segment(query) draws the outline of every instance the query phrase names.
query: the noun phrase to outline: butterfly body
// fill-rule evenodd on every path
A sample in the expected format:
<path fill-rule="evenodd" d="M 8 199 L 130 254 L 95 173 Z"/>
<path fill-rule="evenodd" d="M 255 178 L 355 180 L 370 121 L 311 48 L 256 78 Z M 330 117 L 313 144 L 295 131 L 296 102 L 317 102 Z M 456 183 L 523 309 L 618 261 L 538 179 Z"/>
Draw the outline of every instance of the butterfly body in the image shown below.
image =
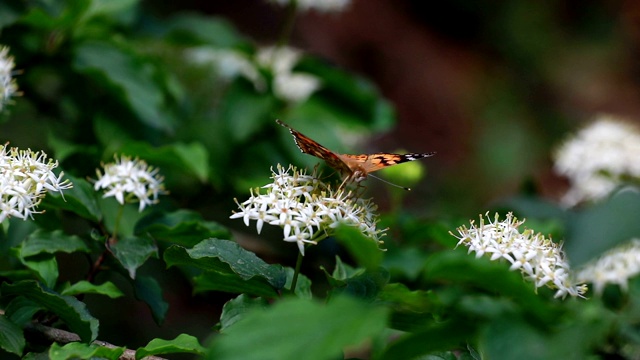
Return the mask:
<path fill-rule="evenodd" d="M 312 155 L 323 160 L 331 167 L 338 171 L 345 176 L 347 181 L 359 182 L 365 179 L 369 173 L 394 165 L 423 158 L 429 157 L 435 154 L 434 152 L 426 153 L 395 154 L 391 153 L 380 153 L 356 155 L 348 154 L 341 154 L 332 151 L 280 121 L 276 120 L 277 123 L 287 128 L 293 136 L 297 146 L 304 153 Z"/>

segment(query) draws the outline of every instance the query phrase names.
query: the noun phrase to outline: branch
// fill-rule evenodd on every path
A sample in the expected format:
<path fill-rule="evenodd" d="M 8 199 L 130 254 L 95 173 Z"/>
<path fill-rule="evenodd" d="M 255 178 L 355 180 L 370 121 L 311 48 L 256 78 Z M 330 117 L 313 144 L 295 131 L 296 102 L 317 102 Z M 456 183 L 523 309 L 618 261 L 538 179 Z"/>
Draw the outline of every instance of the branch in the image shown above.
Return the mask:
<path fill-rule="evenodd" d="M 63 330 L 35 323 L 26 325 L 25 332 L 39 339 L 44 340 L 51 341 L 62 344 L 81 341 L 80 337 L 77 334 Z M 124 353 L 120 356 L 119 360 L 135 360 L 136 350 L 126 349 Z M 92 342 L 92 344 L 103 347 L 110 348 L 116 348 L 117 346 L 104 341 L 96 340 Z M 154 356 L 147 356 L 144 360 L 167 360 L 165 358 Z"/>

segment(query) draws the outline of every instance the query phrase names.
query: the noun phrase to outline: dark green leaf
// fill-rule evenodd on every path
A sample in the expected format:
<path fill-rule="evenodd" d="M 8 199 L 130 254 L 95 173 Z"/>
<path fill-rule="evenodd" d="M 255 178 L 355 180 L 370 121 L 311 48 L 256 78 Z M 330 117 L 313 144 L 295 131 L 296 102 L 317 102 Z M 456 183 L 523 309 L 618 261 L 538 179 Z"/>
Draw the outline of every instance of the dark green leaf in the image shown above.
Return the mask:
<path fill-rule="evenodd" d="M 464 320 L 456 319 L 451 320 L 434 324 L 419 331 L 407 333 L 385 349 L 384 354 L 379 358 L 383 360 L 400 359 L 412 359 L 438 351 L 447 350 L 454 348 L 467 341 L 476 330 L 477 325 Z"/>
<path fill-rule="evenodd" d="M 64 191 L 64 197 L 59 193 L 49 193 L 45 198 L 42 205 L 44 208 L 55 209 L 60 209 L 70 211 L 80 216 L 93 222 L 99 222 L 102 218 L 102 214 L 98 206 L 96 198 L 96 192 L 91 184 L 84 179 L 78 178 L 65 174 L 65 178 L 69 179 L 73 184 L 73 188 Z"/>
<path fill-rule="evenodd" d="M 157 256 L 157 248 L 152 239 L 145 236 L 143 237 L 136 237 L 130 236 L 119 239 L 119 241 L 110 247 L 110 249 L 114 256 L 129 273 L 131 278 L 135 280 L 136 274 L 136 270 L 141 266 L 152 256 Z"/>
<path fill-rule="evenodd" d="M 387 283 L 389 279 L 389 275 L 386 269 L 382 268 L 375 270 L 368 270 L 343 280 L 342 285 L 331 290 L 330 295 L 334 296 L 338 294 L 347 294 L 369 301 L 373 301 L 382 289 Z"/>
<path fill-rule="evenodd" d="M 149 234 L 152 238 L 169 242 L 187 247 L 191 247 L 202 240 L 208 238 L 215 238 L 228 239 L 232 236 L 227 229 L 217 223 L 203 220 L 199 213 L 187 210 L 180 210 L 170 213 L 153 213 L 141 219 L 136 225 L 135 233 L 140 234 L 144 233 Z"/>
<path fill-rule="evenodd" d="M 242 294 L 234 299 L 228 301 L 223 307 L 220 319 L 221 331 L 224 331 L 235 323 L 243 318 L 254 309 L 258 308 L 262 309 L 266 309 L 269 303 L 263 298 L 252 298 L 244 294 Z"/>
<path fill-rule="evenodd" d="M 23 327 L 28 323 L 32 321 L 34 315 L 39 311 L 44 310 L 44 307 L 40 306 L 35 302 L 25 297 L 17 296 L 9 302 L 5 309 L 5 313 L 13 323 Z"/>
<path fill-rule="evenodd" d="M 145 302 L 149 307 L 152 313 L 154 320 L 157 324 L 162 324 L 165 318 L 169 306 L 167 302 L 163 299 L 162 290 L 158 282 L 154 278 L 146 276 L 138 276 L 134 281 L 135 297 L 140 300 Z"/>
<path fill-rule="evenodd" d="M 161 354 L 182 353 L 191 353 L 201 355 L 203 355 L 206 349 L 200 345 L 198 339 L 190 335 L 184 334 L 180 334 L 174 340 L 153 339 L 144 347 L 136 349 L 136 359 L 140 359 L 146 356 Z"/>
<path fill-rule="evenodd" d="M 245 293 L 249 295 L 258 296 L 269 298 L 274 298 L 279 296 L 277 290 L 262 277 L 255 277 L 245 280 L 237 274 L 230 271 L 226 272 L 210 271 L 206 271 L 193 278 L 194 286 L 194 292 L 199 293 L 207 291 L 220 291 L 232 293 Z"/>
<path fill-rule="evenodd" d="M 388 269 L 392 274 L 399 273 L 411 280 L 416 279 L 423 267 L 425 254 L 417 248 L 411 247 L 404 247 L 402 248 L 398 248 L 392 251 L 387 252 L 383 260 L 383 266 Z"/>
<path fill-rule="evenodd" d="M 15 4 L 13 4 L 6 2 L 2 2 L 0 5 L 0 29 L 11 25 L 18 20 L 23 10 L 18 8 Z"/>
<path fill-rule="evenodd" d="M 621 191 L 602 203 L 596 204 L 589 208 L 579 211 L 569 218 L 567 229 L 567 238 L 564 248 L 573 266 L 578 266 L 599 255 L 605 251 L 631 239 L 640 237 L 640 221 L 637 220 L 640 213 L 640 193 L 633 191 Z"/>
<path fill-rule="evenodd" d="M 78 251 L 89 252 L 89 249 L 82 239 L 77 236 L 70 236 L 63 233 L 62 230 L 56 230 L 52 232 L 37 230 L 30 235 L 21 246 L 20 256 L 27 257 L 43 253 L 47 253 L 52 254 L 58 252 L 72 253 Z"/>
<path fill-rule="evenodd" d="M 105 295 L 111 298 L 117 298 L 125 295 L 111 282 L 106 282 L 99 285 L 93 284 L 87 281 L 80 281 L 64 289 L 60 294 L 65 295 L 74 296 L 80 294 L 89 294 L 87 293 Z"/>
<path fill-rule="evenodd" d="M 54 255 L 45 253 L 36 255 L 25 258 L 20 257 L 21 262 L 30 269 L 34 271 L 40 280 L 48 287 L 53 287 L 58 279 L 59 273 L 57 261 Z M 15 250 L 19 252 L 19 248 Z"/>
<path fill-rule="evenodd" d="M 174 124 L 165 108 L 164 99 L 161 86 L 155 82 L 154 75 L 155 70 L 150 62 L 141 62 L 141 56 L 130 53 L 129 51 L 106 42 L 92 41 L 77 45 L 73 66 L 79 71 L 95 77 L 102 83 L 109 84 L 114 88 L 113 93 L 123 99 L 138 116 L 141 121 L 152 128 L 169 131 L 173 128 Z"/>
<path fill-rule="evenodd" d="M 84 359 L 108 359 L 115 360 L 119 359 L 126 349 L 122 347 L 104 347 L 93 344 L 88 344 L 76 342 L 72 342 L 61 346 L 54 342 L 49 350 L 49 356 L 50 360 Z"/>
<path fill-rule="evenodd" d="M 359 266 L 369 269 L 376 269 L 381 264 L 383 257 L 383 251 L 379 248 L 379 244 L 370 238 L 363 235 L 361 231 L 356 228 L 351 226 L 343 225 L 336 229 L 335 237 L 342 245 L 346 247 L 349 252 L 353 257 Z"/>
<path fill-rule="evenodd" d="M 424 269 L 423 276 L 425 280 L 439 282 L 449 282 L 478 287 L 490 292 L 501 294 L 511 297 L 520 304 L 526 304 L 524 310 L 536 315 L 540 319 L 549 320 L 555 316 L 543 302 L 543 298 L 536 294 L 534 284 L 525 282 L 518 271 L 509 271 L 508 263 L 494 262 L 486 258 L 476 258 L 460 250 L 432 254 L 428 259 Z"/>
<path fill-rule="evenodd" d="M 434 306 L 438 306 L 438 301 L 433 293 L 428 291 L 417 290 L 411 291 L 406 285 L 399 283 L 387 284 L 378 295 L 378 301 L 386 304 L 396 311 L 418 313 L 426 313 L 434 311 Z"/>
<path fill-rule="evenodd" d="M 35 281 L 27 281 L 29 280 L 11 284 L 3 283 L 1 289 L 3 295 L 20 295 L 29 299 L 59 316 L 69 327 L 72 331 L 79 335 L 83 341 L 88 342 L 95 340 L 98 332 L 98 320 L 92 317 L 87 310 L 85 304 L 70 296 L 62 296 L 50 290 L 43 288 Z"/>
<path fill-rule="evenodd" d="M 272 308 L 253 310 L 242 319 L 226 329 L 223 334 L 215 339 L 206 358 L 211 359 L 222 360 L 239 359 L 248 360 L 293 359 L 303 357 L 309 360 L 337 358 L 345 346 L 361 344 L 366 339 L 380 334 L 386 326 L 387 313 L 385 309 L 368 305 L 349 297 L 338 297 L 326 305 L 305 299 L 289 298 L 276 303 Z"/>
<path fill-rule="evenodd" d="M 282 267 L 268 264 L 259 258 L 253 253 L 246 250 L 233 241 L 216 239 L 208 239 L 202 241 L 191 249 L 186 249 L 182 247 L 174 245 L 167 249 L 164 255 L 164 259 L 168 266 L 181 265 L 188 265 L 203 269 L 226 273 L 230 270 L 245 280 L 251 279 L 256 276 L 264 278 L 276 289 L 282 289 L 286 281 L 286 275 Z"/>
<path fill-rule="evenodd" d="M 8 352 L 13 353 L 17 355 L 22 355 L 23 350 L 25 345 L 25 341 L 23 333 L 21 328 L 17 325 L 11 321 L 4 315 L 0 315 L 0 348 Z"/>

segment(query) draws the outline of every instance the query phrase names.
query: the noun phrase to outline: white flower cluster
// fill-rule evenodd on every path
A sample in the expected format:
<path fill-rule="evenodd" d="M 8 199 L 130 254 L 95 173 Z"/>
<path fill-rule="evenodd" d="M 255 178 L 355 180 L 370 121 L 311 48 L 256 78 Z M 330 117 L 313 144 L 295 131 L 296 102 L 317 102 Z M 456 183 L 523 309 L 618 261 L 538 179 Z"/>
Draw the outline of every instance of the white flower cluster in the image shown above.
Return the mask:
<path fill-rule="evenodd" d="M 245 225 L 249 226 L 250 220 L 255 220 L 258 234 L 265 223 L 283 228 L 284 241 L 297 243 L 301 254 L 304 255 L 305 244 L 314 244 L 332 234 L 332 230 L 341 224 L 345 224 L 358 227 L 364 235 L 381 245 L 380 237 L 384 236 L 385 230 L 376 229 L 377 216 L 374 212 L 377 208 L 370 199 L 366 200 L 354 197 L 351 192 L 347 192 L 343 189 L 335 190 L 329 185 L 324 183 L 315 172 L 310 175 L 291 166 L 285 169 L 278 164 L 278 172 L 272 171 L 273 182 L 263 187 L 266 191 L 262 195 L 260 189 L 252 190 L 250 198 L 242 203 L 237 203 L 240 211 L 234 213 L 230 218 L 243 218 Z"/>
<path fill-rule="evenodd" d="M 339 12 L 347 8 L 350 4 L 352 0 L 296 0 L 298 8 L 301 12 L 312 10 L 316 10 L 320 12 Z M 293 0 L 269 0 L 270 2 L 275 3 L 282 6 L 286 6 L 292 3 Z"/>
<path fill-rule="evenodd" d="M 34 152 L 30 150 L 20 150 L 15 147 L 10 148 L 0 145 L 0 222 L 3 222 L 6 218 L 15 217 L 23 219 L 33 218 L 32 214 L 37 213 L 36 209 L 48 191 L 59 192 L 73 187 L 68 180 L 62 180 L 63 172 L 56 176 L 52 170 L 58 166 L 58 162 L 48 158 L 44 152 Z"/>
<path fill-rule="evenodd" d="M 623 290 L 627 290 L 627 280 L 640 273 L 640 239 L 632 239 L 634 240 L 610 250 L 594 261 L 589 263 L 580 269 L 576 277 L 581 282 L 592 283 L 596 294 L 601 294 L 607 284 L 618 284 Z"/>
<path fill-rule="evenodd" d="M 493 261 L 505 258 L 511 265 L 510 270 L 519 269 L 524 276 L 535 283 L 536 288 L 544 286 L 557 290 L 554 297 L 577 296 L 582 296 L 587 290 L 586 286 L 572 281 L 569 265 L 560 246 L 556 244 L 539 233 L 535 233 L 529 229 L 525 229 L 521 234 L 518 229 L 524 222 L 517 219 L 512 213 L 507 214 L 506 220 L 500 221 L 498 213 L 492 221 L 486 213 L 487 224 L 481 215 L 479 226 L 472 220 L 469 229 L 465 226 L 457 228 L 459 235 L 450 234 L 459 239 L 458 246 L 462 244 L 468 247 L 470 252 L 475 251 L 477 259 L 486 254 Z"/>
<path fill-rule="evenodd" d="M 98 169 L 96 170 L 98 179 L 94 185 L 94 190 L 106 189 L 104 197 L 114 196 L 119 203 L 132 202 L 138 201 L 140 213 L 148 205 L 154 204 L 158 202 L 158 196 L 167 193 L 162 182 L 164 178 L 158 174 L 159 170 L 147 165 L 145 161 L 137 159 L 133 160 L 129 157 L 122 155 L 120 159 L 115 156 L 115 163 L 102 164 L 104 174 Z"/>
<path fill-rule="evenodd" d="M 635 126 L 611 116 L 603 115 L 590 125 L 584 128 L 561 145 L 556 152 L 554 170 L 570 179 L 571 187 L 564 197 L 562 202 L 567 205 L 572 206 L 584 201 L 599 200 L 609 195 L 614 189 L 630 179 L 640 180 L 640 130 Z"/>
<path fill-rule="evenodd" d="M 14 62 L 13 57 L 8 55 L 9 51 L 9 47 L 0 46 L 0 112 L 4 106 L 17 92 L 17 86 L 15 80 L 12 76 L 14 72 Z"/>
<path fill-rule="evenodd" d="M 264 91 L 267 87 L 267 79 L 261 74 L 266 70 L 272 74 L 272 89 L 274 96 L 287 102 L 294 103 L 304 102 L 308 97 L 321 87 L 320 79 L 313 75 L 293 70 L 301 58 L 303 53 L 299 50 L 288 47 L 266 47 L 259 49 L 254 58 L 235 50 L 223 49 L 216 49 L 208 47 L 200 47 L 187 50 L 186 55 L 193 64 L 211 65 L 220 77 L 227 80 L 233 79 L 240 76 L 251 82 L 257 91 Z"/>

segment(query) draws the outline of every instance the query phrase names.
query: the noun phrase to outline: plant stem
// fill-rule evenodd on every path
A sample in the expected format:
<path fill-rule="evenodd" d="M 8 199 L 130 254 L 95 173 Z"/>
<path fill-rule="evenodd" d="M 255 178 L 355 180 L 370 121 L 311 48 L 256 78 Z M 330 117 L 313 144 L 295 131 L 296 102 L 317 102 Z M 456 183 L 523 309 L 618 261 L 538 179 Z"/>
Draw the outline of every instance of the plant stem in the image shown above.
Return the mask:
<path fill-rule="evenodd" d="M 124 205 L 121 205 L 119 208 L 116 218 L 115 217 L 114 228 L 113 233 L 111 238 L 116 239 L 118 239 L 118 230 L 120 222 L 121 221 L 124 209 Z"/>
<path fill-rule="evenodd" d="M 284 24 L 279 38 L 277 44 L 277 48 L 280 48 L 288 43 L 289 43 L 295 22 L 295 19 L 297 14 L 297 10 L 298 0 L 291 0 L 286 10 L 286 16 Z"/>
<path fill-rule="evenodd" d="M 295 293 L 296 285 L 297 285 L 297 281 L 301 266 L 303 258 L 303 257 L 302 253 L 298 252 L 298 255 L 294 272 L 291 285 L 290 290 L 291 293 Z"/>

